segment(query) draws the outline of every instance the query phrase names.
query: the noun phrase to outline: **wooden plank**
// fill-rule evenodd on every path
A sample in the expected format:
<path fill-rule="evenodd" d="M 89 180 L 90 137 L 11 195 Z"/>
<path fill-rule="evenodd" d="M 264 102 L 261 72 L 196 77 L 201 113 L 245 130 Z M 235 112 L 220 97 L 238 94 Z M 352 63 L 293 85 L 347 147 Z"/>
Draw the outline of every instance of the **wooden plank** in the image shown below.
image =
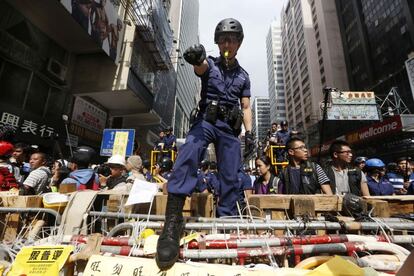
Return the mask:
<path fill-rule="evenodd" d="M 271 211 L 271 219 L 274 220 L 285 220 L 286 218 L 285 212 L 281 211 Z M 274 233 L 277 236 L 283 236 L 284 234 L 284 230 L 275 230 Z"/>
<path fill-rule="evenodd" d="M 168 195 L 158 194 L 155 197 L 155 213 L 158 215 L 165 215 L 166 207 L 167 203 Z M 191 198 L 187 197 L 183 208 L 183 216 L 191 216 Z"/>
<path fill-rule="evenodd" d="M 3 207 L 18 207 L 22 208 L 29 207 L 42 207 L 42 196 L 10 196 L 6 197 L 2 197 Z M 16 239 L 20 224 L 20 214 L 13 214 L 11 213 L 6 216 L 5 224 L 6 224 L 4 233 L 3 240 L 11 242 Z"/>
<path fill-rule="evenodd" d="M 365 199 L 365 200 L 367 203 L 367 211 L 369 211 L 372 209 L 373 209 L 372 214 L 373 216 L 378 217 L 390 217 L 390 210 L 388 202 L 384 200 L 370 199 Z"/>
<path fill-rule="evenodd" d="M 212 217 L 213 213 L 213 198 L 212 194 L 206 193 L 193 193 L 191 197 L 191 208 L 192 216 L 211 217 Z"/>
<path fill-rule="evenodd" d="M 315 217 L 315 201 L 311 198 L 299 198 L 293 197 L 291 200 L 291 204 L 290 209 L 294 217 L 299 216 L 304 216 Z"/>
<path fill-rule="evenodd" d="M 331 196 L 323 195 L 253 195 L 249 197 L 249 203 L 259 208 L 264 209 L 274 209 L 278 210 L 283 209 L 290 209 L 290 202 L 292 198 L 310 198 L 314 200 L 315 206 L 315 211 L 321 212 L 322 211 L 342 211 L 342 197 L 335 195 Z"/>
<path fill-rule="evenodd" d="M 404 201 L 413 201 L 414 203 L 414 195 L 392 195 L 388 196 L 366 196 L 363 198 L 370 199 L 376 199 L 383 200 Z"/>
<path fill-rule="evenodd" d="M 390 215 L 405 214 L 409 214 L 414 213 L 414 206 L 413 202 L 399 201 L 393 201 L 389 200 L 388 202 L 390 213 Z"/>

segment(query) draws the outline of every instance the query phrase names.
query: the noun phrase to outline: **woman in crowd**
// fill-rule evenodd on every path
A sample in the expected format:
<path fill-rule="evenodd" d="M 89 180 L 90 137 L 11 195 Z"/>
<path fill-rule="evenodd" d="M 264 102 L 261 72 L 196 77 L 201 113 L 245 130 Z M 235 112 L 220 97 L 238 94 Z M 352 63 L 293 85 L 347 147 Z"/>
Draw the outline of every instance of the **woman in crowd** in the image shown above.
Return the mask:
<path fill-rule="evenodd" d="M 274 168 L 271 163 L 271 159 L 266 155 L 262 155 L 255 160 L 256 167 L 259 174 L 259 177 L 255 181 L 253 187 L 253 194 L 278 194 L 278 189 L 279 179 L 276 175 L 275 177 Z"/>
<path fill-rule="evenodd" d="M 69 176 L 70 172 L 70 171 L 68 167 L 68 161 L 63 159 L 58 159 L 53 163 L 52 170 L 51 169 L 52 175 L 50 185 L 52 193 L 53 192 L 57 192 L 62 181 Z"/>

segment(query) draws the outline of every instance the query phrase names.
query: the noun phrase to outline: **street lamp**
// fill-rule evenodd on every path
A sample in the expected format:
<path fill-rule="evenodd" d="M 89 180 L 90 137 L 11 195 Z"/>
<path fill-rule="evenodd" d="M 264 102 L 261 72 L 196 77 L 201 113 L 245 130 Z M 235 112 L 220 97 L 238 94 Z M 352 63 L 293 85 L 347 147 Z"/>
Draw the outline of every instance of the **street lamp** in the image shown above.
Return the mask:
<path fill-rule="evenodd" d="M 64 121 L 66 133 L 69 146 L 70 152 L 71 157 L 73 157 L 72 145 L 71 142 L 68 129 L 68 121 L 69 117 L 65 114 L 62 114 L 62 120 Z"/>
<path fill-rule="evenodd" d="M 323 108 L 323 115 L 320 130 L 319 148 L 318 157 L 318 163 L 320 163 L 322 147 L 324 137 L 325 127 L 325 123 L 327 119 L 327 113 L 329 97 L 329 94 L 334 91 L 340 91 L 336 88 L 330 87 L 324 87 L 323 90 L 324 95 Z"/>

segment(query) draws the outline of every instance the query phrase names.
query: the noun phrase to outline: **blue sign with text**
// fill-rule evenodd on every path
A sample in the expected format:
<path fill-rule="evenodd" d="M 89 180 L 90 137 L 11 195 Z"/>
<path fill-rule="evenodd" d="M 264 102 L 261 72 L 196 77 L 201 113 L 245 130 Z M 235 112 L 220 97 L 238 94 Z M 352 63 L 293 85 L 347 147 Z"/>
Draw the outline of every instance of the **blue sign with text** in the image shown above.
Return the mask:
<path fill-rule="evenodd" d="M 117 132 L 127 132 L 128 134 L 128 138 L 126 150 L 126 156 L 130 156 L 133 155 L 134 142 L 135 136 L 135 129 L 104 129 L 103 133 L 101 146 L 100 151 L 100 155 L 103 156 L 112 156 L 112 151 L 114 146 L 115 138 Z"/>

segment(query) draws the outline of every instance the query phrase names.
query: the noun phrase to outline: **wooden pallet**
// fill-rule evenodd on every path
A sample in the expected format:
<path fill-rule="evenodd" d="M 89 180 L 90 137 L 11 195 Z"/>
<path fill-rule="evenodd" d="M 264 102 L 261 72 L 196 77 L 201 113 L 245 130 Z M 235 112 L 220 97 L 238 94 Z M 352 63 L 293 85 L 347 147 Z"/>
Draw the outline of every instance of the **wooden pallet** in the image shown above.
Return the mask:
<path fill-rule="evenodd" d="M 375 196 L 363 197 L 368 202 L 375 202 L 371 207 L 376 207 L 379 209 L 379 216 L 387 217 L 395 215 L 410 214 L 414 213 L 414 196 L 410 195 L 396 195 L 392 196 Z M 382 205 L 383 206 L 378 206 L 377 204 Z M 376 209 L 374 208 L 374 213 Z"/>
<path fill-rule="evenodd" d="M 264 213 L 269 214 L 270 210 L 271 219 L 287 219 L 287 216 L 302 216 L 307 215 L 313 217 L 322 212 L 338 212 L 342 211 L 342 196 L 312 195 L 251 195 L 249 198 L 249 204 L 263 210 Z"/>

